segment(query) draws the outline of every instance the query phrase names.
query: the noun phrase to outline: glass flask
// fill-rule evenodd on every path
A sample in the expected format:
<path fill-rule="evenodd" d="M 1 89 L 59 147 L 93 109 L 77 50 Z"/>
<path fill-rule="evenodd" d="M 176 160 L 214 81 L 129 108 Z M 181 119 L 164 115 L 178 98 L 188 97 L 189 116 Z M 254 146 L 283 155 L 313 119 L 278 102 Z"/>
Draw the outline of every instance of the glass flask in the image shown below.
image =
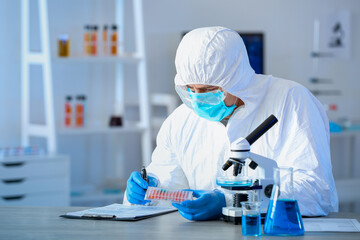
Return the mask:
<path fill-rule="evenodd" d="M 293 168 L 274 168 L 274 183 L 271 196 L 270 202 L 268 208 L 264 226 L 264 233 L 269 235 L 288 236 L 295 236 L 304 234 L 304 227 L 302 219 L 297 202 L 294 195 L 293 182 Z"/>

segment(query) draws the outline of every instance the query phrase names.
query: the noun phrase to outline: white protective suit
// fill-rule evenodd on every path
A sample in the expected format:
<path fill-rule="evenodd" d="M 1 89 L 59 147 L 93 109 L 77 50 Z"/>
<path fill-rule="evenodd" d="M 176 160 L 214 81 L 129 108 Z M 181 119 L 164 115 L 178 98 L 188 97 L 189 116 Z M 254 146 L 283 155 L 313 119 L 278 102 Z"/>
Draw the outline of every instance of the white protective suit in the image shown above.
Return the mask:
<path fill-rule="evenodd" d="M 243 41 L 235 31 L 221 27 L 211 27 L 193 30 L 184 37 L 178 48 L 175 61 L 177 73 L 175 77 L 175 85 L 199 84 L 220 86 L 243 101 L 244 105 L 236 109 L 226 126 L 219 122 L 209 121 L 200 117 L 192 110 L 182 103 L 164 122 L 157 137 L 157 146 L 152 155 L 152 161 L 147 170 L 158 177 L 161 187 L 170 188 L 213 189 L 218 188 L 215 181 L 218 176 L 232 175 L 232 170 L 223 171 L 221 167 L 228 158 L 231 143 L 240 137 L 245 137 L 273 113 L 277 118 L 279 122 L 251 146 L 251 151 L 277 161 L 279 167 L 294 167 L 294 186 L 295 196 L 298 201 L 301 213 L 308 216 L 325 215 L 331 212 L 338 211 L 338 199 L 333 177 L 330 158 L 329 137 L 329 125 L 327 117 L 321 104 L 306 88 L 295 82 L 281 79 L 268 75 L 255 74 L 249 63 L 248 57 Z M 225 193 L 227 205 L 231 204 L 231 196 Z"/>

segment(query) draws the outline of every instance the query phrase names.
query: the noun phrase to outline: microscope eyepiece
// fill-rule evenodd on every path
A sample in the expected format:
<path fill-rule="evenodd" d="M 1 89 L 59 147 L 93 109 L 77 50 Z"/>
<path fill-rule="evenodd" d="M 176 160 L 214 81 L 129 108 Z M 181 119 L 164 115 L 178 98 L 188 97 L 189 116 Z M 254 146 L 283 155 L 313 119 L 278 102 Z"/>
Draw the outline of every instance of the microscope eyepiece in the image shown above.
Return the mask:
<path fill-rule="evenodd" d="M 273 115 L 271 115 L 262 123 L 252 132 L 246 137 L 246 139 L 249 143 L 251 145 L 259 138 L 265 133 L 273 126 L 278 122 L 278 119 Z"/>

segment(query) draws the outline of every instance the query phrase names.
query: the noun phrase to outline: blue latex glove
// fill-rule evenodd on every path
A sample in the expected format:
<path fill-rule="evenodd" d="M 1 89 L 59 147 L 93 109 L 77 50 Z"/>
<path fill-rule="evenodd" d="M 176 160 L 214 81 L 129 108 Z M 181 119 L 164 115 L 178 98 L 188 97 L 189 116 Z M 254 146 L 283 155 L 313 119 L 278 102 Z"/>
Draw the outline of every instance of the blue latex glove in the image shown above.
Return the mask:
<path fill-rule="evenodd" d="M 148 186 L 152 186 L 156 187 L 158 184 L 158 180 L 155 178 L 148 175 L 148 179 L 149 183 L 146 182 L 141 176 L 140 172 L 133 171 L 127 182 L 126 194 L 127 198 L 128 201 L 133 204 L 145 205 L 147 203 L 151 201 L 149 200 L 144 200 L 146 190 Z"/>
<path fill-rule="evenodd" d="M 226 203 L 224 194 L 218 190 L 211 191 L 199 190 L 193 190 L 193 196 L 197 198 L 196 200 L 187 200 L 180 203 L 171 203 L 174 207 L 178 208 L 180 214 L 185 218 L 189 220 L 201 221 L 202 220 L 210 220 L 219 219 L 222 215 L 222 208 L 226 206 Z"/>

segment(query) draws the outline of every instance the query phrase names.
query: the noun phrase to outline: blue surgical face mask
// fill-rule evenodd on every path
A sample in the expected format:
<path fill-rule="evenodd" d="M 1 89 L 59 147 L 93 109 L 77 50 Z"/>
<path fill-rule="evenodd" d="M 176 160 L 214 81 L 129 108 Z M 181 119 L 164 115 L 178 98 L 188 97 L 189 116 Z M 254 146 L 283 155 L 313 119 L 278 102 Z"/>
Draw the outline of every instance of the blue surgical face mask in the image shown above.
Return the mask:
<path fill-rule="evenodd" d="M 194 93 L 189 89 L 189 94 L 192 100 L 192 106 L 195 112 L 201 117 L 211 121 L 220 121 L 231 114 L 236 107 L 236 105 L 228 106 L 225 105 L 224 100 L 217 101 L 217 99 L 223 99 L 224 93 L 220 91 L 216 92 L 198 93 Z M 207 103 L 209 99 L 212 104 Z"/>

